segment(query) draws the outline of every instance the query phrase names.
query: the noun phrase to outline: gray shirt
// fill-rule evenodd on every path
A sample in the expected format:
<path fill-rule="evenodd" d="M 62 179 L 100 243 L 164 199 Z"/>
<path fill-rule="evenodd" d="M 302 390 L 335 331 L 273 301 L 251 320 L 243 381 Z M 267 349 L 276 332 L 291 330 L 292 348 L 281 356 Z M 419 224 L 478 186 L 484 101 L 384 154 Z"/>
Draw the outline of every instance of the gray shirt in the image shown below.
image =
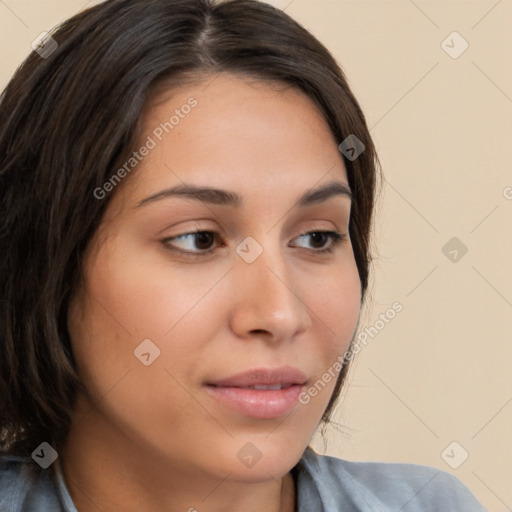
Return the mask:
<path fill-rule="evenodd" d="M 293 473 L 298 488 L 298 512 L 488 512 L 459 480 L 451 474 L 431 467 L 413 464 L 372 462 L 355 462 L 318 454 L 308 447 Z M 63 479 L 58 460 L 46 470 L 42 469 L 30 458 L 0 455 L 0 512 L 77 512 Z"/>

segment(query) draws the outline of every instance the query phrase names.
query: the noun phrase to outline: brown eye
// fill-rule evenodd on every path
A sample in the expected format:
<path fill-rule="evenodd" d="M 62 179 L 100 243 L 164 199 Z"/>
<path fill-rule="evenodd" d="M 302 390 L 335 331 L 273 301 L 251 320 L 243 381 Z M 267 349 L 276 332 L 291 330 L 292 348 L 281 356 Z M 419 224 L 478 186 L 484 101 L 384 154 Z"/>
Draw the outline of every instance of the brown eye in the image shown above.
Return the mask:
<path fill-rule="evenodd" d="M 311 250 L 318 253 L 329 253 L 333 251 L 335 247 L 345 240 L 348 236 L 334 231 L 312 231 L 307 233 L 306 233 L 299 236 L 298 239 L 305 239 L 309 238 L 314 246 Z M 329 240 L 332 243 L 327 248 L 323 248 Z"/>
<path fill-rule="evenodd" d="M 211 254 L 214 250 L 214 245 L 215 240 L 219 234 L 211 231 L 197 231 L 179 235 L 162 240 L 163 245 L 170 250 L 184 254 L 194 256 L 201 256 Z M 347 239 L 347 235 L 339 233 L 335 231 L 312 231 L 301 235 L 296 239 L 309 239 L 313 246 L 304 248 L 318 254 L 323 254 L 332 253 L 337 245 Z M 329 246 L 324 247 L 329 241 L 331 242 Z"/>
<path fill-rule="evenodd" d="M 162 241 L 166 247 L 172 250 L 189 254 L 200 255 L 212 252 L 212 244 L 214 243 L 217 233 L 210 231 L 198 231 L 194 232 L 186 233 L 174 237 L 168 238 Z"/>

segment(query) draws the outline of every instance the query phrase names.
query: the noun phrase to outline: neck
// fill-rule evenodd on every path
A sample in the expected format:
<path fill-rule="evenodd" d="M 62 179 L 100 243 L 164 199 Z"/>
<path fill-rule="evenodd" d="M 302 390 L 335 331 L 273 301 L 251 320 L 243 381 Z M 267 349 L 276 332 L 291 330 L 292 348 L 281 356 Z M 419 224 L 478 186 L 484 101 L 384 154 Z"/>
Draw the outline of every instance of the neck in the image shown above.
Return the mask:
<path fill-rule="evenodd" d="M 160 512 L 164 510 L 178 510 L 192 512 L 233 512 L 241 510 L 245 512 L 295 512 L 295 484 L 290 472 L 277 479 L 270 475 L 267 481 L 254 482 L 240 481 L 229 475 L 213 475 L 191 467 L 182 461 L 170 460 L 131 439 L 105 427 L 98 413 L 93 411 L 73 424 L 65 444 L 59 449 L 59 458 L 64 480 L 78 512 L 96 512 L 100 510 L 106 512 L 140 510 L 147 512 Z"/>

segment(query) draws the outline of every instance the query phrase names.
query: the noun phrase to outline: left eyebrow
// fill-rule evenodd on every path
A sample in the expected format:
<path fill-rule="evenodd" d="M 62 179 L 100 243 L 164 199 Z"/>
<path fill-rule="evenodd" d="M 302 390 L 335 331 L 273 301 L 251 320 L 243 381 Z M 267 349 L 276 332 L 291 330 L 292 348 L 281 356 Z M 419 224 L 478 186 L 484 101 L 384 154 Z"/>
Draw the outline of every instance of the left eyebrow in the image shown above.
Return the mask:
<path fill-rule="evenodd" d="M 235 192 L 219 189 L 193 185 L 178 185 L 178 186 L 158 192 L 142 200 L 137 204 L 136 208 L 146 204 L 166 198 L 175 197 L 182 197 L 218 205 L 230 206 L 240 208 L 243 204 L 243 198 Z M 310 189 L 297 199 L 295 206 L 302 208 L 321 203 L 335 196 L 341 196 L 346 197 L 352 200 L 352 193 L 348 184 L 340 181 L 332 181 L 318 187 Z"/>

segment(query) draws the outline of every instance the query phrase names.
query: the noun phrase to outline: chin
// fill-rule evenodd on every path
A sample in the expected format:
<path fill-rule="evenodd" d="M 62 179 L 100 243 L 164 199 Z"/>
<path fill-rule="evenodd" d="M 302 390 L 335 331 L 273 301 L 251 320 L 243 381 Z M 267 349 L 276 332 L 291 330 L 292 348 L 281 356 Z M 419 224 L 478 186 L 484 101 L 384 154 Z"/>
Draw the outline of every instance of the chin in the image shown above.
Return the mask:
<path fill-rule="evenodd" d="M 299 439 L 274 433 L 269 435 L 268 432 L 259 436 L 245 436 L 232 441 L 227 457 L 222 457 L 222 473 L 230 474 L 229 479 L 233 481 L 249 483 L 265 482 L 274 479 L 280 479 L 285 475 L 297 464 L 308 444 L 310 436 L 303 436 Z"/>

